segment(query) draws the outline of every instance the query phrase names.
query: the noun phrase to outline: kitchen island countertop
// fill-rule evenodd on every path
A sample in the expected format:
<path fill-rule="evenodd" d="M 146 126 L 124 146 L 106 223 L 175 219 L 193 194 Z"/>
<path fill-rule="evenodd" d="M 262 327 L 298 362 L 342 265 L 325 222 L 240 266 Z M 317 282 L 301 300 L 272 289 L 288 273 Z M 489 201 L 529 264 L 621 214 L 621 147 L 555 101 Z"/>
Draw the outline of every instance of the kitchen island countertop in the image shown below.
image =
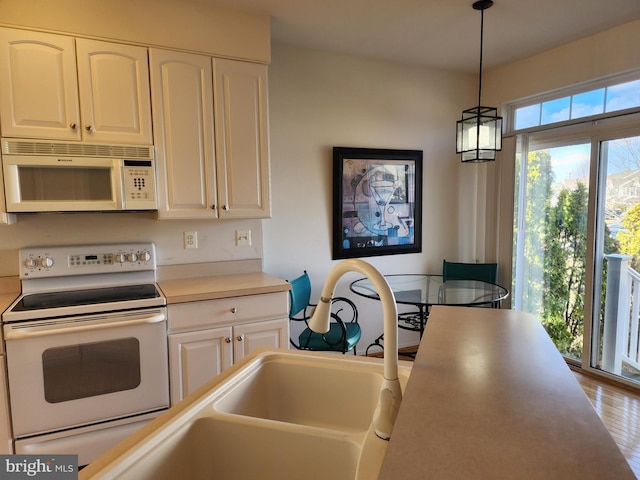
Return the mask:
<path fill-rule="evenodd" d="M 380 472 L 378 480 L 415 479 L 489 479 L 547 480 L 554 479 L 635 479 L 633 472 L 571 372 L 537 319 L 521 312 L 510 310 L 436 306 L 432 310 L 410 377 Z M 80 472 L 80 479 L 103 478 L 100 472 L 113 468 L 133 449 L 137 448 L 169 422 L 181 416 L 222 382 L 251 360 L 253 353 L 243 359 Z M 361 362 L 376 361 L 372 358 L 354 357 Z"/>
<path fill-rule="evenodd" d="M 614 478 L 618 480 L 636 478 L 616 444 L 593 408 L 578 382 L 536 318 L 525 313 L 511 310 L 435 306 L 431 312 L 383 463 L 379 480 L 466 479 L 595 479 Z"/>

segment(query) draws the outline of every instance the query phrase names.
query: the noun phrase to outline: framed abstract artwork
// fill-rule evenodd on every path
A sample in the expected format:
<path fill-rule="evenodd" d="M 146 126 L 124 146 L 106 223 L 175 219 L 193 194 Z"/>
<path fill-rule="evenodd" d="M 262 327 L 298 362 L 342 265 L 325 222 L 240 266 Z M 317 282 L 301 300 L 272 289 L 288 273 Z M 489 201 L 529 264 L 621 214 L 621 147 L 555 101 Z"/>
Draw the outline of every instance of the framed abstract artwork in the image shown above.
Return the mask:
<path fill-rule="evenodd" d="M 333 147 L 333 259 L 339 259 L 421 252 L 422 214 L 422 168 L 423 152 L 416 150 L 401 150 Z"/>

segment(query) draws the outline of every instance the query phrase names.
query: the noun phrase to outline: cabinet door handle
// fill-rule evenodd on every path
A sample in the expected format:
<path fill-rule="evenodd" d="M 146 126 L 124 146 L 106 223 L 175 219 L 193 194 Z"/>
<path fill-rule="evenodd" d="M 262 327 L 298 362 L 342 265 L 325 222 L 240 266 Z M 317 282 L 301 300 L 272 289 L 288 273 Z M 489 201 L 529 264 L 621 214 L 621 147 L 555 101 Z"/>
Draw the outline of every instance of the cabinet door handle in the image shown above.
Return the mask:
<path fill-rule="evenodd" d="M 211 209 L 214 210 L 216 209 L 216 205 L 214 203 L 212 206 L 211 204 Z"/>
<path fill-rule="evenodd" d="M 237 309 L 236 307 L 232 307 L 230 310 L 230 312 L 234 314 L 237 313 Z"/>
<path fill-rule="evenodd" d="M 85 128 L 88 131 L 90 131 L 94 128 L 90 125 L 86 125 Z"/>
<path fill-rule="evenodd" d="M 225 337 L 225 342 L 227 343 L 231 343 L 231 339 L 232 338 L 228 337 L 226 339 Z"/>
<path fill-rule="evenodd" d="M 70 128 L 74 130 L 77 128 L 77 124 L 74 122 L 73 122 L 70 124 Z"/>
<path fill-rule="evenodd" d="M 229 206 L 228 205 L 224 205 L 223 207 L 223 211 L 224 209 L 225 211 L 229 210 Z"/>
<path fill-rule="evenodd" d="M 241 342 L 242 340 L 243 342 L 243 335 L 240 335 L 236 337 L 237 341 Z"/>

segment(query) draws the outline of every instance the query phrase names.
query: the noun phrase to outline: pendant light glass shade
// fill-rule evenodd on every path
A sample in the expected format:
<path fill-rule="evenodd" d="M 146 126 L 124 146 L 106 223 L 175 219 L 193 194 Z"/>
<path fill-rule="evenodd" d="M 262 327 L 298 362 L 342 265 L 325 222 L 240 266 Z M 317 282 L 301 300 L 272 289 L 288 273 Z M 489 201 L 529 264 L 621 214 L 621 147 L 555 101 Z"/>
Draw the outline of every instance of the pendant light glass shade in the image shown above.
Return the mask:
<path fill-rule="evenodd" d="M 462 112 L 462 119 L 457 122 L 457 153 L 460 153 L 462 162 L 477 162 L 494 161 L 496 158 L 496 151 L 502 150 L 502 118 L 498 116 L 496 108 L 479 106 L 466 110 Z"/>
<path fill-rule="evenodd" d="M 502 117 L 497 116 L 497 108 L 481 106 L 483 45 L 484 15 L 484 10 L 493 6 L 493 0 L 478 0 L 473 5 L 473 9 L 481 11 L 480 59 L 478 101 L 478 106 L 463 111 L 461 120 L 457 121 L 456 144 L 456 152 L 460 154 L 463 163 L 495 161 L 496 157 L 496 152 L 502 150 Z"/>

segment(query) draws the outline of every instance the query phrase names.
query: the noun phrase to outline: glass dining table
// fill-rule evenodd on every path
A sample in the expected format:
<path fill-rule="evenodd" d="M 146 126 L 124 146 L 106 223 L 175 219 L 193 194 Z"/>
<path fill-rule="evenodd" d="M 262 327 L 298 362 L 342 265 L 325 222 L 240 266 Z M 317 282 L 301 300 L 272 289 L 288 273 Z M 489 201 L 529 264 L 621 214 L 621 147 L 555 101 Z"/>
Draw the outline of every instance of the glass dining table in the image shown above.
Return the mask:
<path fill-rule="evenodd" d="M 476 280 L 461 279 L 448 276 L 428 274 L 393 274 L 384 276 L 394 295 L 397 304 L 414 306 L 418 309 L 398 314 L 398 327 L 406 330 L 417 331 L 422 337 L 431 306 L 436 305 L 463 306 L 488 306 L 498 309 L 502 301 L 508 297 L 509 293 L 507 289 L 497 284 Z M 381 300 L 370 280 L 362 278 L 351 283 L 350 290 L 358 295 L 375 300 Z M 367 352 L 374 345 L 381 347 L 382 335 L 367 348 Z"/>

